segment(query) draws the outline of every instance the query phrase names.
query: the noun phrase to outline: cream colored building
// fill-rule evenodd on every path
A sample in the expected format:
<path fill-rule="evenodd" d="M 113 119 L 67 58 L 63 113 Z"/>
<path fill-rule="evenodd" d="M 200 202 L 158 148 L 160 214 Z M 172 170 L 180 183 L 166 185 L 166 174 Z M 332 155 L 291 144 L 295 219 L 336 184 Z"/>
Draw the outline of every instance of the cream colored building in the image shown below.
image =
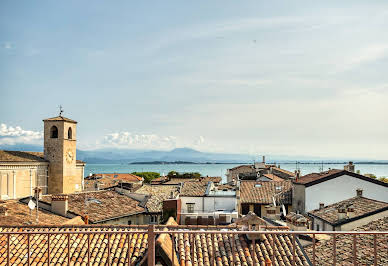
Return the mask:
<path fill-rule="evenodd" d="M 0 150 L 0 199 L 14 199 L 21 198 L 33 195 L 33 191 L 35 187 L 40 187 L 43 194 L 49 194 L 72 193 L 82 191 L 83 187 L 83 180 L 85 163 L 76 159 L 76 121 L 60 116 L 43 120 L 44 124 L 44 153 L 40 152 L 33 152 L 11 151 Z"/>

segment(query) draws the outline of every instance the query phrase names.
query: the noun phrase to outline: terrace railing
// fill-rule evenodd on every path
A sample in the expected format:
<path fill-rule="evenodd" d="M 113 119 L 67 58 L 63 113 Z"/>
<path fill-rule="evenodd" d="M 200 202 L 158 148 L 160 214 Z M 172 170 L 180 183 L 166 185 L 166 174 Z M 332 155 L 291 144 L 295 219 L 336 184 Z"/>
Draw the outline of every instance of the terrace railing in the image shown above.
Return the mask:
<path fill-rule="evenodd" d="M 238 265 L 235 259 L 238 253 L 234 236 L 246 235 L 250 239 L 253 247 L 260 236 L 268 236 L 272 250 L 266 258 L 266 265 L 271 265 L 275 260 L 275 236 L 287 236 L 292 240 L 288 248 L 291 252 L 289 259 L 293 265 L 297 265 L 297 248 L 301 246 L 297 238 L 301 235 L 309 235 L 312 240 L 312 253 L 307 259 L 307 263 L 311 265 L 319 265 L 323 264 L 316 258 L 317 235 L 326 235 L 330 237 L 332 265 L 336 265 L 338 261 L 338 255 L 342 256 L 345 254 L 337 254 L 337 246 L 344 236 L 350 237 L 352 244 L 350 256 L 354 265 L 358 265 L 358 247 L 362 237 L 367 236 L 372 239 L 373 247 L 373 253 L 369 255 L 373 265 L 381 265 L 379 255 L 387 256 L 387 250 L 378 250 L 378 237 L 380 242 L 382 237 L 386 248 L 388 232 L 326 231 L 287 231 L 282 227 L 266 227 L 264 231 L 239 231 L 229 226 L 176 226 L 151 225 L 147 226 L 112 226 L 105 232 L 106 227 L 100 226 L 103 231 L 94 226 L 92 231 L 87 227 L 79 227 L 65 231 L 51 230 L 36 230 L 26 231 L 24 226 L 23 231 L 6 231 L 0 232 L 0 265 L 10 265 L 19 264 L 32 265 L 38 263 L 37 259 L 44 265 L 51 265 L 53 261 L 53 252 L 55 244 L 60 246 L 55 255 L 55 259 L 60 261 L 62 265 L 74 265 L 79 257 L 85 265 L 94 265 L 96 261 L 96 253 L 101 252 L 98 262 L 107 265 L 114 265 L 118 264 L 133 265 L 139 264 L 140 261 L 145 262 L 149 265 L 155 265 L 156 238 L 162 234 L 168 234 L 171 240 L 171 265 L 180 265 L 179 256 L 179 250 L 176 246 L 177 238 L 181 234 L 192 236 L 204 234 L 227 236 L 232 236 L 231 247 L 230 265 Z M 147 246 L 142 258 L 138 249 L 135 253 L 134 249 L 139 248 L 139 244 L 133 241 L 138 239 L 139 235 L 147 236 Z M 188 237 L 190 253 L 194 258 L 195 242 L 195 237 Z M 209 260 L 211 265 L 216 265 L 218 255 L 212 250 Z M 16 253 L 13 238 L 23 242 L 21 246 L 22 251 Z M 252 248 L 248 251 L 253 258 L 257 258 L 256 249 Z M 215 237 L 211 237 L 213 248 L 217 245 Z M 95 242 L 98 237 L 104 240 L 100 243 Z M 121 250 L 117 252 L 118 245 Z M 139 257 L 134 259 L 134 254 Z M 60 244 L 57 239 L 61 239 Z"/>

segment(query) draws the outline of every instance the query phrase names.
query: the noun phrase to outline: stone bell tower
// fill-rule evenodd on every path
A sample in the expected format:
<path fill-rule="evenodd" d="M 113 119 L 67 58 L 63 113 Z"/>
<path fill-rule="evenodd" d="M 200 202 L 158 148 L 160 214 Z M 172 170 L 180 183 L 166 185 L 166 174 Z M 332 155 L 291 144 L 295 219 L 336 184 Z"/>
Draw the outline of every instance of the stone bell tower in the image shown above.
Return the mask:
<path fill-rule="evenodd" d="M 62 109 L 59 116 L 43 120 L 44 124 L 44 158 L 49 161 L 48 194 L 73 193 L 77 191 L 81 191 L 82 175 L 77 174 L 76 165 L 76 128 L 77 122 L 62 116 Z"/>

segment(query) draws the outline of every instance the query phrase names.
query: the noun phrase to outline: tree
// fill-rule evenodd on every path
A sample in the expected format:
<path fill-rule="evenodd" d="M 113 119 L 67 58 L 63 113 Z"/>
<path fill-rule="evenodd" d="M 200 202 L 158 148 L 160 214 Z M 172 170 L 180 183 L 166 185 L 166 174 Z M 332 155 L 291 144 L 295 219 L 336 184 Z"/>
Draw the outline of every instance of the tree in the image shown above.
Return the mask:
<path fill-rule="evenodd" d="M 156 172 L 133 172 L 132 174 L 143 178 L 144 179 L 144 183 L 149 183 L 154 179 L 160 177 L 160 174 Z"/>

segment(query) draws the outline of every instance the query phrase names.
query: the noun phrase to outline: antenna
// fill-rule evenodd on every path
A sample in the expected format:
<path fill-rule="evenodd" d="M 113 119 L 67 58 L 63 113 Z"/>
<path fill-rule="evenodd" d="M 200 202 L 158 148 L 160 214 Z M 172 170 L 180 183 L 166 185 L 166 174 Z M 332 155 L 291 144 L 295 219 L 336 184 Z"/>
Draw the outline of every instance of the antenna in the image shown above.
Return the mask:
<path fill-rule="evenodd" d="M 61 104 L 60 106 L 59 104 L 59 116 L 62 116 L 62 114 L 64 111 Z"/>

